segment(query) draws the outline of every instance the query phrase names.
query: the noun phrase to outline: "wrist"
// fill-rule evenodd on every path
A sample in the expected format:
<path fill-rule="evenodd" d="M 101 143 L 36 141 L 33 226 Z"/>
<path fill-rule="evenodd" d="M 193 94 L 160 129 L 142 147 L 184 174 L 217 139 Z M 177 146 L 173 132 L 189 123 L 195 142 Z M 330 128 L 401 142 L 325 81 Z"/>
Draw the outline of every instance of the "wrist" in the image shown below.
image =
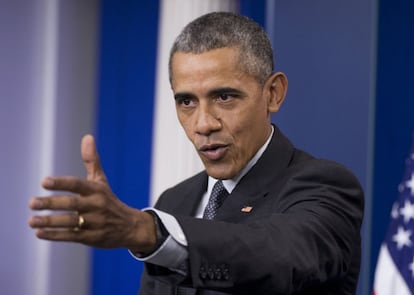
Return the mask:
<path fill-rule="evenodd" d="M 146 220 L 145 224 L 148 224 L 143 228 L 146 228 L 146 234 L 135 234 L 135 238 L 139 238 L 139 241 L 135 243 L 134 247 L 128 247 L 131 252 L 141 255 L 145 256 L 149 255 L 155 251 L 164 243 L 167 238 L 169 234 L 162 222 L 154 211 L 142 211 L 139 213 L 144 214 Z M 147 238 L 142 239 L 146 236 Z"/>
<path fill-rule="evenodd" d="M 157 214 L 152 211 L 146 211 L 149 213 L 153 216 L 154 223 L 156 236 L 156 240 L 153 251 L 154 251 L 160 247 L 165 241 L 169 234 L 165 227 L 160 219 Z"/>

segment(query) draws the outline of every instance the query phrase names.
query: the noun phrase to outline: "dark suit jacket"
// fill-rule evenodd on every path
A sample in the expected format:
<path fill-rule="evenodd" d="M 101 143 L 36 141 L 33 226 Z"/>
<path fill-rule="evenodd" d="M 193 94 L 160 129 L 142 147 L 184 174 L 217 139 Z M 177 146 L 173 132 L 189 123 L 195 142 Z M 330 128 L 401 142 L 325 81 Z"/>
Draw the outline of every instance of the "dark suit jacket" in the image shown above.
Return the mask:
<path fill-rule="evenodd" d="M 207 185 L 207 174 L 202 172 L 169 189 L 161 195 L 156 207 L 175 216 L 182 228 L 188 241 L 189 261 L 189 275 L 184 277 L 159 266 L 146 264 L 139 294 L 155 294 L 159 295 L 178 294 L 330 294 L 355 294 L 360 265 L 360 229 L 363 216 L 363 194 L 358 181 L 346 168 L 334 162 L 314 158 L 308 154 L 295 148 L 275 126 L 275 133 L 267 149 L 257 163 L 240 181 L 221 207 L 214 221 L 192 218 Z M 249 213 L 241 210 L 246 206 L 253 207 Z"/>

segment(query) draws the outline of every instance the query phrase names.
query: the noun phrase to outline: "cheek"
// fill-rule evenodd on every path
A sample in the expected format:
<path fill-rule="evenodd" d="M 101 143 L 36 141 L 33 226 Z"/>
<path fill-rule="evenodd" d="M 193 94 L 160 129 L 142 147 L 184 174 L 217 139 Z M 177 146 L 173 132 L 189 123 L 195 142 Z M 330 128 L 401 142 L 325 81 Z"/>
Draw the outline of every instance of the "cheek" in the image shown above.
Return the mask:
<path fill-rule="evenodd" d="M 258 145 L 264 141 L 266 136 L 266 127 L 268 124 L 264 117 L 258 110 L 254 111 L 251 110 L 248 115 L 242 116 L 240 113 L 239 120 L 233 120 L 232 125 L 232 135 L 235 143 L 237 147 L 237 155 L 243 159 L 251 157 L 254 152 L 258 149 Z M 244 120 L 240 120 L 241 117 Z"/>
<path fill-rule="evenodd" d="M 177 118 L 181 126 L 185 129 L 188 124 L 188 120 L 187 116 L 185 116 L 182 112 L 177 109 L 179 108 L 176 108 L 176 112 Z"/>
<path fill-rule="evenodd" d="M 258 110 L 253 109 L 249 109 L 242 112 L 239 112 L 233 115 L 231 120 L 227 121 L 232 131 L 234 138 L 240 141 L 244 141 L 244 144 L 249 142 L 257 135 L 254 130 L 257 129 L 262 114 L 259 113 Z"/>
<path fill-rule="evenodd" d="M 237 162 L 244 161 L 246 157 L 248 157 L 250 153 L 250 148 L 251 142 L 255 139 L 252 138 L 251 125 L 252 122 L 247 121 L 245 125 L 242 121 L 237 122 L 233 121 L 232 129 L 231 134 L 233 141 L 235 145 L 235 149 L 233 155 L 233 161 Z"/>
<path fill-rule="evenodd" d="M 193 142 L 192 135 L 193 134 L 195 134 L 192 131 L 192 127 L 195 125 L 191 123 L 191 121 L 188 116 L 180 115 L 178 112 L 177 114 L 178 120 L 186 135 L 189 140 Z"/>

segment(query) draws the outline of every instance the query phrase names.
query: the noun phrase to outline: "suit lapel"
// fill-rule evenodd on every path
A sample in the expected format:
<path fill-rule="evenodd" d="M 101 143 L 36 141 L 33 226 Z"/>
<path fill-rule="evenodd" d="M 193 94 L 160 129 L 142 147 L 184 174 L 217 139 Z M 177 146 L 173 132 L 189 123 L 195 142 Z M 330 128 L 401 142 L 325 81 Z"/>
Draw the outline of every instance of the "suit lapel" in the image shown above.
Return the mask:
<path fill-rule="evenodd" d="M 203 171 L 190 179 L 188 185 L 182 186 L 184 189 L 180 191 L 174 199 L 174 204 L 169 204 L 168 208 L 169 213 L 190 216 L 194 216 L 197 209 L 203 196 L 207 189 L 208 176 L 205 171 Z"/>
<path fill-rule="evenodd" d="M 217 220 L 222 220 L 237 221 L 245 217 L 243 213 L 248 213 L 254 210 L 255 205 L 261 202 L 268 193 L 272 185 L 274 185 L 289 165 L 294 152 L 294 147 L 284 135 L 280 131 L 275 125 L 274 127 L 274 133 L 269 145 L 259 160 L 252 168 L 240 181 L 236 187 L 226 200 L 220 209 L 216 217 Z"/>

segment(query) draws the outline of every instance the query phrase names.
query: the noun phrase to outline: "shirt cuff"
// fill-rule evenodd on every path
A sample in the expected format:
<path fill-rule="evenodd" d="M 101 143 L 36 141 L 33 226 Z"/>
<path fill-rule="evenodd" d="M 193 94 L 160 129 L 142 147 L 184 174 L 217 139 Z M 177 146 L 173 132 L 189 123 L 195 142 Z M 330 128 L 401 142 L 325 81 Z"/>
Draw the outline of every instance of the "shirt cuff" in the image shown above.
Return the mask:
<path fill-rule="evenodd" d="M 161 246 L 148 256 L 144 256 L 141 254 L 129 251 L 132 256 L 137 260 L 158 265 L 176 271 L 185 275 L 186 271 L 182 269 L 188 257 L 187 241 L 181 227 L 175 218 L 171 215 L 153 208 L 146 208 L 142 211 L 152 211 L 152 213 L 156 214 L 163 224 L 169 235 Z"/>

